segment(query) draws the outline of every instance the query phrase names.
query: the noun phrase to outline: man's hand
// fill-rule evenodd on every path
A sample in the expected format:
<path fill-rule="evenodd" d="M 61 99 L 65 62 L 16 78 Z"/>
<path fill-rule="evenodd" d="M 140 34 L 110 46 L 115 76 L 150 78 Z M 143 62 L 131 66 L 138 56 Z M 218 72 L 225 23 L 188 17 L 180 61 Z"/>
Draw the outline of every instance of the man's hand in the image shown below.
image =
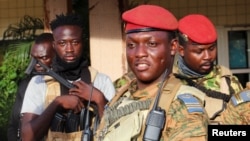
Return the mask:
<path fill-rule="evenodd" d="M 81 110 L 84 106 L 83 102 L 82 102 L 78 96 L 72 95 L 61 95 L 63 96 L 58 96 L 55 100 L 62 108 L 72 110 L 76 113 L 80 112 Z"/>
<path fill-rule="evenodd" d="M 88 101 L 89 99 L 90 98 L 92 86 L 82 81 L 77 81 L 72 83 L 77 87 L 72 88 L 69 90 L 69 94 L 75 95 L 84 100 Z M 93 88 L 93 91 L 94 91 L 95 88 Z M 95 92 L 92 92 L 93 93 Z"/>

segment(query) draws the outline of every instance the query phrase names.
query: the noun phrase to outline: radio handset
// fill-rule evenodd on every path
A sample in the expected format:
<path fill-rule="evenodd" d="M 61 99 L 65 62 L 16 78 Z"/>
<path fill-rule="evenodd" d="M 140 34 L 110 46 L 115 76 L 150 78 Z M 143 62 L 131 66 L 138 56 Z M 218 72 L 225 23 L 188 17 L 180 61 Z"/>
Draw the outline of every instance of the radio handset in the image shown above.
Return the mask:
<path fill-rule="evenodd" d="M 149 113 L 146 120 L 146 126 L 145 131 L 143 137 L 143 141 L 159 141 L 161 136 L 162 131 L 164 127 L 166 118 L 166 114 L 165 110 L 161 109 L 158 105 L 162 89 L 164 85 L 164 81 L 168 75 L 168 70 L 166 70 L 164 74 L 163 80 L 162 81 L 158 90 L 158 92 L 156 96 L 155 101 L 152 108 Z"/>

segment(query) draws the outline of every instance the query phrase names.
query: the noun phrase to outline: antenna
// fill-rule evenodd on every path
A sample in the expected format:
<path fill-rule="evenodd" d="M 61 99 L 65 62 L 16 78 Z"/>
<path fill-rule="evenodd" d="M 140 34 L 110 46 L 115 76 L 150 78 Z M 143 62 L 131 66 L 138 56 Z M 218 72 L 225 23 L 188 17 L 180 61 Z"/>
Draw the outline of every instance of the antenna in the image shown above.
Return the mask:
<path fill-rule="evenodd" d="M 170 73 L 170 72 L 172 72 L 167 70 L 172 70 L 173 65 L 172 66 L 171 64 L 173 64 L 174 59 L 173 57 L 170 61 L 171 61 L 170 65 L 170 66 L 169 69 L 166 69 L 163 76 L 160 86 L 158 90 L 157 95 L 155 99 L 154 106 L 153 104 L 152 110 L 156 110 L 158 106 L 158 104 L 160 97 L 161 92 L 163 87 L 164 81 Z"/>
<path fill-rule="evenodd" d="M 146 121 L 146 128 L 143 137 L 143 141 L 159 141 L 162 130 L 165 124 L 166 115 L 165 110 L 162 110 L 159 106 L 158 108 L 158 103 L 160 98 L 161 92 L 164 85 L 164 81 L 169 74 L 169 73 L 168 69 L 166 69 L 163 76 L 161 83 L 156 96 L 153 106 L 148 115 Z"/>
<path fill-rule="evenodd" d="M 92 85 L 90 95 L 86 109 L 87 110 L 86 113 L 87 111 L 86 116 L 85 125 L 82 138 L 82 141 L 90 141 L 93 139 L 91 138 L 93 133 L 92 132 L 89 126 L 90 126 L 89 123 L 89 110 L 92 97 L 93 93 L 93 88 L 94 88 L 92 84 L 91 87 Z"/>
<path fill-rule="evenodd" d="M 168 75 L 169 73 L 168 72 L 168 68 L 164 73 L 164 75 L 162 79 L 161 83 L 156 96 L 154 104 L 152 108 L 152 110 L 156 110 L 158 106 L 158 104 L 160 97 L 164 82 L 164 81 Z"/>

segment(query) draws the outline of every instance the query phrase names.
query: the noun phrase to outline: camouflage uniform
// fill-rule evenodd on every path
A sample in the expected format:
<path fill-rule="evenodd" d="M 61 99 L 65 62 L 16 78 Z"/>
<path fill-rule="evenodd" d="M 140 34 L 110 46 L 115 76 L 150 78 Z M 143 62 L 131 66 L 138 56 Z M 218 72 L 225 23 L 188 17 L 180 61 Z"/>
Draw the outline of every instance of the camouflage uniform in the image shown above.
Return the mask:
<path fill-rule="evenodd" d="M 116 129 L 111 131 L 110 128 L 116 128 L 116 125 L 121 125 L 114 121 L 107 120 L 110 118 L 115 118 L 116 114 L 117 114 L 116 110 L 120 108 L 124 101 L 128 100 L 145 102 L 145 101 L 149 100 L 151 105 L 151 99 L 155 98 L 155 94 L 158 90 L 159 84 L 149 86 L 144 90 L 137 90 L 136 81 L 132 73 L 128 73 L 119 79 L 114 83 L 118 93 L 123 90 L 121 96 L 116 96 L 120 94 L 118 94 L 114 97 L 112 101 L 107 105 L 109 106 L 104 112 L 104 118 L 103 118 L 98 132 L 96 137 L 99 138 L 98 140 L 102 140 L 104 136 L 110 136 L 105 134 L 112 132 L 116 132 L 112 136 L 110 140 L 114 140 L 119 139 L 118 141 L 127 140 L 122 136 L 131 130 L 137 128 L 141 129 L 129 139 L 134 141 L 138 140 L 142 140 L 143 132 L 145 128 L 145 116 L 141 126 L 139 127 L 134 127 L 135 122 L 128 122 L 127 127 L 122 130 Z M 207 133 L 208 117 L 206 113 L 198 112 L 188 112 L 187 107 L 182 101 L 175 97 L 166 113 L 166 119 L 165 123 L 166 123 L 161 139 L 163 141 L 189 140 L 198 141 L 203 141 L 207 140 Z M 148 109 L 139 109 L 146 116 L 148 112 Z M 129 115 L 130 113 L 126 114 L 123 114 L 123 116 L 116 119 L 117 120 L 121 119 Z M 110 113 L 106 112 L 110 109 L 113 109 L 114 111 Z M 201 108 L 203 108 L 201 100 L 199 102 Z M 128 110 L 123 109 L 120 114 Z M 173 75 L 170 76 L 175 79 Z M 127 85 L 126 89 L 123 88 Z M 181 90 L 179 88 L 178 92 Z M 103 140 L 106 141 L 107 139 Z M 177 95 L 177 93 L 174 94 Z"/>
<path fill-rule="evenodd" d="M 175 73 L 190 79 L 195 83 L 194 87 L 200 86 L 205 88 L 206 89 L 202 91 L 208 95 L 205 98 L 205 108 L 209 115 L 211 122 L 211 124 L 215 123 L 216 124 L 220 123 L 222 124 L 225 119 L 221 119 L 220 113 L 224 111 L 227 103 L 232 95 L 239 92 L 243 89 L 242 86 L 238 80 L 238 78 L 231 73 L 230 70 L 222 66 L 216 65 L 210 73 L 205 76 L 201 78 L 192 78 L 189 76 L 187 76 L 181 72 L 178 68 L 176 64 L 175 65 L 173 71 Z M 183 79 L 182 83 L 187 84 L 187 80 Z M 224 98 L 224 100 L 218 98 L 219 97 Z M 230 109 L 234 111 L 237 109 Z M 210 94 L 212 93 L 217 93 L 215 94 Z M 221 94 L 219 93 L 217 92 L 221 92 Z M 217 97 L 217 98 L 213 98 L 213 97 Z M 229 118 L 231 117 L 226 117 Z"/>

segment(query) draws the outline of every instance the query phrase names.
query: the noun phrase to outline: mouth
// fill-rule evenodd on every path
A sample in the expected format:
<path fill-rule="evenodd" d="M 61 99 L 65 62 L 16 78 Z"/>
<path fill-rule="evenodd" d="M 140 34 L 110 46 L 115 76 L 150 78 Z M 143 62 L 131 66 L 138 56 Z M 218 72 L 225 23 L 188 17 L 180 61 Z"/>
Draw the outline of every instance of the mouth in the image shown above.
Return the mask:
<path fill-rule="evenodd" d="M 211 69 L 212 65 L 211 63 L 205 63 L 201 65 L 201 67 L 202 69 L 207 70 Z"/>
<path fill-rule="evenodd" d="M 65 56 L 64 58 L 66 62 L 73 62 L 75 59 L 75 57 L 73 56 Z"/>
<path fill-rule="evenodd" d="M 147 63 L 136 63 L 135 68 L 139 71 L 144 71 L 148 69 L 150 65 Z"/>
<path fill-rule="evenodd" d="M 45 72 L 45 69 L 41 68 L 37 69 L 35 69 L 37 70 L 35 71 L 40 73 L 41 72 Z"/>

